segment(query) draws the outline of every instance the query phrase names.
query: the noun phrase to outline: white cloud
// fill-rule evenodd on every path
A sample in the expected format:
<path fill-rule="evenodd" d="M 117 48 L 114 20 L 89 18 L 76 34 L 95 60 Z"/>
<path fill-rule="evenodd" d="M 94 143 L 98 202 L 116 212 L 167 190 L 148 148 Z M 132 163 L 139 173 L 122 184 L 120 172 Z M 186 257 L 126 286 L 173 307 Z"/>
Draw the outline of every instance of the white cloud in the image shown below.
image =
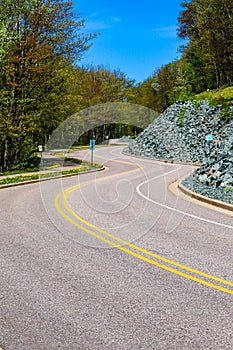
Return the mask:
<path fill-rule="evenodd" d="M 112 26 L 108 24 L 103 21 L 88 21 L 86 24 L 86 28 L 93 31 L 107 29 L 111 27 Z"/>
<path fill-rule="evenodd" d="M 97 12 L 95 12 L 88 16 L 90 18 L 97 17 L 99 14 L 99 12 L 95 11 Z"/>
<path fill-rule="evenodd" d="M 100 13 L 96 12 L 89 16 L 90 20 L 86 22 L 86 28 L 89 30 L 95 31 L 107 29 L 112 27 L 115 23 L 118 23 L 122 20 L 118 17 L 114 17 L 110 19 L 105 21 L 106 20 L 100 20 L 94 19 L 94 18 L 100 15 L 98 14 Z M 92 21 L 91 18 L 93 18 L 93 19 Z"/>
<path fill-rule="evenodd" d="M 153 33 L 157 36 L 165 38 L 173 38 L 177 36 L 177 26 L 173 26 L 175 25 L 171 26 L 157 28 L 154 28 L 150 30 L 146 31 L 149 32 Z"/>
<path fill-rule="evenodd" d="M 114 17 L 110 20 L 112 20 L 112 22 L 116 23 L 121 22 L 121 19 L 118 17 Z"/>

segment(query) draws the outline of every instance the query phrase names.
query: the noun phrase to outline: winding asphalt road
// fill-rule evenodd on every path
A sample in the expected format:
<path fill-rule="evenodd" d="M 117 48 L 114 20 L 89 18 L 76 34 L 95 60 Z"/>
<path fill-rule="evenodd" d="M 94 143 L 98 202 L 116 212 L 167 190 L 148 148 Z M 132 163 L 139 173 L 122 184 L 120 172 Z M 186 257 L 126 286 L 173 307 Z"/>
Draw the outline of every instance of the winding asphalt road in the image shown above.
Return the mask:
<path fill-rule="evenodd" d="M 105 164 L 104 171 L 1 190 L 0 231 L 1 244 L 0 263 L 0 347 L 4 350 L 76 350 L 167 349 L 190 350 L 209 349 L 220 350 L 233 349 L 233 222 L 231 213 L 216 210 L 198 204 L 169 190 L 169 185 L 192 170 L 190 166 L 170 164 L 143 159 L 133 158 L 121 154 L 122 147 L 104 147 L 95 150 L 95 161 Z M 90 158 L 89 152 L 75 152 L 72 156 Z"/>

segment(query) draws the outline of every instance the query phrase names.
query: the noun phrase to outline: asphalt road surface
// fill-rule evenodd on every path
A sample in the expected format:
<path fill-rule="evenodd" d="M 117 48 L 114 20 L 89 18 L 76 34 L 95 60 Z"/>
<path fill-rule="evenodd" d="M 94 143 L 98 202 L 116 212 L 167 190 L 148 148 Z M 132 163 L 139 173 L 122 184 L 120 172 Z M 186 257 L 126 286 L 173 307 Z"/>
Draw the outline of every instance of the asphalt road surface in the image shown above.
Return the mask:
<path fill-rule="evenodd" d="M 169 185 L 192 170 L 190 166 L 170 164 L 125 156 L 121 154 L 122 147 L 104 147 L 95 150 L 94 160 L 105 165 L 104 171 L 1 190 L 0 231 L 1 244 L 0 263 L 0 347 L 4 350 L 65 350 L 164 349 L 168 350 L 233 349 L 233 222 L 231 213 L 214 210 L 207 206 L 200 205 L 169 190 Z M 90 158 L 89 151 L 73 153 L 76 157 Z"/>

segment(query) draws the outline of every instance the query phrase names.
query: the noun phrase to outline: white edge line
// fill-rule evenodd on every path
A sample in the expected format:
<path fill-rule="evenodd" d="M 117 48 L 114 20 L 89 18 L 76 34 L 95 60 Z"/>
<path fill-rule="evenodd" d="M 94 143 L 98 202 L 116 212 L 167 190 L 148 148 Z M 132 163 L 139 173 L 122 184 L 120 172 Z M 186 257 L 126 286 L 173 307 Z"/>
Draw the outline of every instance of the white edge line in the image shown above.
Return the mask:
<path fill-rule="evenodd" d="M 149 180 L 143 182 L 137 186 L 136 190 L 139 195 L 148 201 L 159 206 L 169 210 L 192 218 L 201 221 L 217 225 L 218 226 L 224 227 L 226 228 L 233 229 L 233 226 L 227 225 L 214 221 L 207 219 L 194 215 L 187 213 L 160 203 L 155 201 L 150 198 L 146 196 L 140 191 L 140 187 L 152 181 L 160 178 L 170 174 L 179 170 L 182 167 L 178 167 L 177 169 L 170 171 L 161 175 L 155 177 Z"/>

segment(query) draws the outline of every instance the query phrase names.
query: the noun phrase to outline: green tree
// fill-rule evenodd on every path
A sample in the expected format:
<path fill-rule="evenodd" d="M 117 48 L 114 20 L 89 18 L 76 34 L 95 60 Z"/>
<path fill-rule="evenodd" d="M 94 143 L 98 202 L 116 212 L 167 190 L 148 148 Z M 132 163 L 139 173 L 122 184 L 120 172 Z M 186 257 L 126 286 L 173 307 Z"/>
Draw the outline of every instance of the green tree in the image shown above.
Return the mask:
<path fill-rule="evenodd" d="M 154 81 L 154 77 L 149 77 L 149 78 L 132 88 L 130 93 L 128 94 L 129 102 L 141 105 L 154 110 L 158 110 L 158 100 L 156 92 L 153 86 Z"/>
<path fill-rule="evenodd" d="M 83 108 L 85 108 L 99 104 L 102 104 L 110 102 L 123 102 L 128 101 L 128 97 L 134 85 L 134 81 L 127 78 L 124 73 L 119 70 L 110 71 L 103 66 L 99 66 L 95 67 L 91 66 L 92 67 L 85 67 L 78 69 L 74 77 L 73 92 L 74 100 Z M 94 137 L 98 143 L 103 142 L 106 138 L 106 136 L 111 137 L 122 136 L 123 133 L 129 134 L 133 132 L 130 127 L 122 125 L 114 125 L 106 124 L 89 131 L 89 132 L 81 137 L 79 141 L 83 143 L 88 143 L 90 138 Z"/>
<path fill-rule="evenodd" d="M 231 85 L 233 81 L 233 5 L 232 0 L 193 0 L 191 1 L 185 1 L 180 5 L 184 8 L 178 19 L 179 25 L 178 35 L 182 38 L 190 39 L 184 51 L 189 65 L 189 69 L 195 70 L 195 80 L 201 88 L 211 88 L 214 80 L 217 87 L 224 85 Z"/>
<path fill-rule="evenodd" d="M 88 49 L 90 41 L 95 35 L 86 35 L 81 32 L 84 25 L 84 20 L 74 16 L 72 8 L 72 2 L 61 0 L 0 0 L 0 58 L 0 134 L 1 170 L 3 171 L 26 160 L 28 156 L 38 142 L 44 142 L 48 135 L 58 124 L 62 117 L 56 110 L 55 103 L 61 95 L 61 89 L 63 82 L 63 77 L 61 73 L 66 67 L 74 65 L 75 61 L 79 59 L 84 51 Z"/>
<path fill-rule="evenodd" d="M 99 103 L 114 102 L 120 102 L 125 100 L 129 91 L 134 85 L 134 81 L 127 78 L 123 72 L 119 70 L 115 70 L 111 71 L 102 66 L 95 67 L 90 67 L 86 69 L 86 75 L 87 75 L 89 90 L 88 88 L 89 104 L 92 105 Z"/>

